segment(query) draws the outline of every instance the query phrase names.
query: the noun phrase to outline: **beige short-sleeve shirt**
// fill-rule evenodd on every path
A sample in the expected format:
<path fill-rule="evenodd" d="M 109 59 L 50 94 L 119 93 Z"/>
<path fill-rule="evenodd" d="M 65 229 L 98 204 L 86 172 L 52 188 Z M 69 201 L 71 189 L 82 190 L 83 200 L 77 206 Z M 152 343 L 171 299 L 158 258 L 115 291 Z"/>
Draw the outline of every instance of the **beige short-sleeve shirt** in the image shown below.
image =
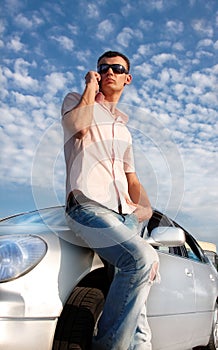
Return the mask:
<path fill-rule="evenodd" d="M 81 191 L 88 197 L 118 212 L 121 204 L 123 213 L 132 213 L 136 208 L 128 204 L 126 200 L 130 200 L 128 192 L 128 185 L 126 177 L 126 173 L 131 172 L 135 172 L 132 144 L 132 138 L 130 133 L 126 126 L 128 118 L 125 114 L 120 111 L 114 117 L 108 108 L 102 104 L 95 102 L 93 110 L 93 116 L 92 123 L 86 135 L 82 139 L 74 138 L 65 125 L 66 113 L 73 109 L 79 101 L 81 96 L 76 93 L 69 93 L 64 99 L 62 107 L 62 123 L 64 131 L 65 145 L 64 145 L 66 165 L 66 197 L 72 191 L 76 189 Z"/>

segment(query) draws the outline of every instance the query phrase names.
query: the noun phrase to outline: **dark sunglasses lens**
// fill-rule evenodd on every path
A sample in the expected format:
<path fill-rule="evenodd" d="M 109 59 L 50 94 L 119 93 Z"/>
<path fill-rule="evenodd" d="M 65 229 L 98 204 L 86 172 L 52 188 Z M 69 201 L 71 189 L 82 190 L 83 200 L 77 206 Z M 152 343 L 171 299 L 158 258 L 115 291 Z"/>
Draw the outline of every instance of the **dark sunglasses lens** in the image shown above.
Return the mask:
<path fill-rule="evenodd" d="M 125 68 L 121 65 L 117 64 L 113 64 L 115 65 L 111 65 L 113 66 L 111 67 L 114 73 L 119 74 L 123 74 L 125 72 Z"/>
<path fill-rule="evenodd" d="M 103 64 L 98 67 L 98 73 L 103 74 L 104 74 L 109 70 L 107 69 L 112 68 L 113 72 L 116 74 L 120 74 L 127 73 L 127 72 L 124 66 L 117 64 L 110 65 L 106 64 Z"/>
<path fill-rule="evenodd" d="M 101 74 L 103 74 L 107 72 L 110 66 L 105 64 L 103 64 L 98 67 L 98 72 Z"/>

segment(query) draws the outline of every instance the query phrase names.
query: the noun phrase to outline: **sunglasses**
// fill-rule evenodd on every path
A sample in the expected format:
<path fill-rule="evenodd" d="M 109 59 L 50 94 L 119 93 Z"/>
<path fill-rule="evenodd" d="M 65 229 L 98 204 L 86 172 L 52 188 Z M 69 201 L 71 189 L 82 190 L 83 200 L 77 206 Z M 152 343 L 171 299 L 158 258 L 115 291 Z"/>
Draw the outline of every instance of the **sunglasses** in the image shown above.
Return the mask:
<path fill-rule="evenodd" d="M 110 64 L 112 65 L 106 64 L 102 64 L 97 67 L 97 72 L 100 74 L 105 74 L 108 70 L 110 67 L 113 71 L 113 73 L 118 74 L 123 74 L 123 73 L 127 74 L 129 73 L 123 65 L 119 64 Z"/>

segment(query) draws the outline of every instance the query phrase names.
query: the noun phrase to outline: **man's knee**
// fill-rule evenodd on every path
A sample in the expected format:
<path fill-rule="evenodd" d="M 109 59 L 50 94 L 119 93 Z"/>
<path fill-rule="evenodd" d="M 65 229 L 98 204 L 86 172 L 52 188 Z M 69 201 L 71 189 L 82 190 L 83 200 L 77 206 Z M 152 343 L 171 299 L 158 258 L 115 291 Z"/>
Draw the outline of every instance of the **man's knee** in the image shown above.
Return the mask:
<path fill-rule="evenodd" d="M 159 258 L 157 253 L 154 248 L 145 242 L 145 243 L 140 246 L 136 269 L 137 270 L 144 275 L 146 275 L 147 279 L 149 282 L 153 282 L 158 274 L 159 266 Z"/>

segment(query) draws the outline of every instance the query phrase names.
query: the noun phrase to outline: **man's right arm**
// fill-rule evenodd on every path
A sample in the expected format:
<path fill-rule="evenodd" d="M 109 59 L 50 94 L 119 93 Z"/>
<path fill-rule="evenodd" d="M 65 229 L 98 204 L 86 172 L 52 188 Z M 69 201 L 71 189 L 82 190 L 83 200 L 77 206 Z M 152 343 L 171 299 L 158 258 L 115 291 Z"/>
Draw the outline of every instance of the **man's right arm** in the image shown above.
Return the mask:
<path fill-rule="evenodd" d="M 77 138 L 83 138 L 87 133 L 92 122 L 93 114 L 93 107 L 95 100 L 96 93 L 99 88 L 98 82 L 100 81 L 100 76 L 97 72 L 91 71 L 87 73 L 86 78 L 86 86 L 84 91 L 79 101 L 73 109 L 65 113 L 62 120 L 64 128 L 65 128 L 70 132 Z"/>

